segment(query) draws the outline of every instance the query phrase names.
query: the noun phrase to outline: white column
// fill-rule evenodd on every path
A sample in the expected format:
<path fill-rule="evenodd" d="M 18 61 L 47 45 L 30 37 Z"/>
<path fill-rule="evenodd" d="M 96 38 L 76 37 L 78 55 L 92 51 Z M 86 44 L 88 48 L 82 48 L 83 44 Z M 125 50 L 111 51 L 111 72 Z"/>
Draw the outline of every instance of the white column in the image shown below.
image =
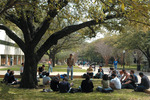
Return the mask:
<path fill-rule="evenodd" d="M 16 60 L 16 65 L 18 65 L 18 54 Z"/>
<path fill-rule="evenodd" d="M 8 55 L 6 55 L 6 61 L 5 65 L 8 66 Z"/>
<path fill-rule="evenodd" d="M 1 65 L 1 54 L 0 56 L 0 67 Z"/>
<path fill-rule="evenodd" d="M 14 55 L 12 55 L 12 65 L 14 65 Z"/>
<path fill-rule="evenodd" d="M 21 54 L 20 61 L 22 64 L 22 56 Z"/>

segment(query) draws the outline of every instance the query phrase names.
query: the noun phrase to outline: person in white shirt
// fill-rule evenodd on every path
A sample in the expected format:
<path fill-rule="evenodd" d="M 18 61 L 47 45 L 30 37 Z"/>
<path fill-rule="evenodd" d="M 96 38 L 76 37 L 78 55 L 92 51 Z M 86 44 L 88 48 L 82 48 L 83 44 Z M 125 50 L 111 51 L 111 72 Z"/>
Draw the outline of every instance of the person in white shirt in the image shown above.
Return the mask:
<path fill-rule="evenodd" d="M 43 77 L 43 85 L 49 85 L 50 84 L 50 80 L 51 80 L 49 76 L 49 72 L 48 74 L 47 72 L 45 77 Z"/>
<path fill-rule="evenodd" d="M 117 90 L 121 89 L 121 83 L 119 79 L 117 78 L 115 74 L 110 75 L 112 76 L 112 78 L 110 82 L 110 87 L 113 89 L 117 89 Z"/>
<path fill-rule="evenodd" d="M 20 74 L 22 77 L 24 68 L 24 63 L 20 64 L 22 65 L 20 69 Z"/>

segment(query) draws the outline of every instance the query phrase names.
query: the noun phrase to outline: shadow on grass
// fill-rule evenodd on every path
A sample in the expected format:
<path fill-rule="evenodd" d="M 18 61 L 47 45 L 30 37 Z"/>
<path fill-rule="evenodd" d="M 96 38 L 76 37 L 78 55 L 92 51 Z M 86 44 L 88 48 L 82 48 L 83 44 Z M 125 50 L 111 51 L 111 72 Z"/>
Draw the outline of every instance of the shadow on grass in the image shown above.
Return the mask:
<path fill-rule="evenodd" d="M 0 95 L 0 99 L 6 100 L 4 99 L 9 100 L 14 100 L 14 95 L 16 95 L 9 91 L 10 89 L 10 87 L 4 83 L 2 83 L 4 84 L 0 83 L 0 89 L 1 87 Z"/>

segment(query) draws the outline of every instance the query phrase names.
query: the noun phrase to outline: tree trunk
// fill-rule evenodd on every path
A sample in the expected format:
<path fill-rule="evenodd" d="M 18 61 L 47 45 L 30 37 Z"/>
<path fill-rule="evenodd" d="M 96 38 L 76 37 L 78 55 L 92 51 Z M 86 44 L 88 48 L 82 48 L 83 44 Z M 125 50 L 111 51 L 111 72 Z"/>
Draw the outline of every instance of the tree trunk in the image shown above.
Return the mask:
<path fill-rule="evenodd" d="M 37 84 L 38 84 L 37 81 L 37 65 L 38 63 L 35 58 L 36 58 L 35 54 L 33 53 L 26 53 L 25 56 L 25 61 L 23 75 L 21 81 L 20 87 L 23 88 L 36 88 Z"/>
<path fill-rule="evenodd" d="M 105 58 L 105 66 L 108 66 L 109 59 L 107 58 Z"/>
<path fill-rule="evenodd" d="M 55 55 L 52 55 L 52 62 L 54 68 L 55 66 Z"/>

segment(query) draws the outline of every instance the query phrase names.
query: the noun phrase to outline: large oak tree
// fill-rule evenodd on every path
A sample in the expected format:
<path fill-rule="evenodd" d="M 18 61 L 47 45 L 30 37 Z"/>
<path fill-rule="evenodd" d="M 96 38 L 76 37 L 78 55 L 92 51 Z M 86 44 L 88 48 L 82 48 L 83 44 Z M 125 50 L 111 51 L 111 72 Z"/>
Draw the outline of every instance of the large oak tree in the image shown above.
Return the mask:
<path fill-rule="evenodd" d="M 112 21 L 116 21 L 116 19 L 121 17 L 124 13 L 125 7 L 125 3 L 128 4 L 129 0 L 127 3 L 126 2 L 121 2 L 125 0 L 92 0 L 94 1 L 88 0 L 80 0 L 82 1 L 76 0 L 20 0 L 23 2 L 19 4 L 20 5 L 15 4 L 6 9 L 1 16 L 1 20 L 0 29 L 5 30 L 6 34 L 13 40 L 14 40 L 24 53 L 25 55 L 25 63 L 24 72 L 21 81 L 21 85 L 19 85 L 23 88 L 35 88 L 37 84 L 37 65 L 39 61 L 41 58 L 50 47 L 56 44 L 57 44 L 58 40 L 66 36 L 83 28 L 87 27 L 93 31 L 93 27 L 96 25 L 108 24 L 113 25 Z M 45 34 L 52 24 L 55 24 L 54 20 L 56 16 L 60 16 L 58 15 L 66 15 L 66 19 L 67 18 L 71 20 L 75 17 L 80 19 L 79 20 L 76 24 L 65 26 L 61 29 L 55 32 L 46 38 L 45 42 L 39 47 L 37 48 L 38 45 L 42 38 Z M 21 30 L 23 35 L 23 39 L 14 33 L 18 30 L 11 30 L 7 24 L 8 23 L 12 23 L 14 24 Z M 8 0 L 0 1 L 1 5 L 5 3 Z M 126 6 L 131 9 L 133 8 Z"/>

